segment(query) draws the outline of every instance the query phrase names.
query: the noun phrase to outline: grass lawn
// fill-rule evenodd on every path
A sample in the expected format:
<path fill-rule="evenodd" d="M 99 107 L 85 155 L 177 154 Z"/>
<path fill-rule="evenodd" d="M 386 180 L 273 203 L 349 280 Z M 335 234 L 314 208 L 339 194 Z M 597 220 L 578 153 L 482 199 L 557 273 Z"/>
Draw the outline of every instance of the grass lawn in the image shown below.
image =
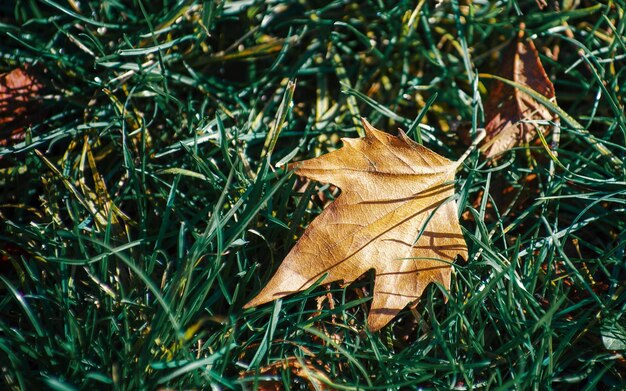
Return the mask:
<path fill-rule="evenodd" d="M 581 389 L 626 388 L 626 261 L 626 118 L 624 111 L 626 81 L 626 5 L 621 1 L 533 1 L 436 1 L 156 0 L 10 0 L 0 3 L 0 73 L 21 69 L 37 87 L 19 97 L 0 90 L 0 376 L 2 389 L 164 389 Z M 320 156 L 341 146 L 340 138 L 362 135 L 361 116 L 393 135 L 400 127 L 429 148 L 453 161 L 462 155 L 477 130 L 485 126 L 484 104 L 493 81 L 483 74 L 498 74 L 504 47 L 517 36 L 522 21 L 554 86 L 561 119 L 544 138 L 559 155 L 550 155 L 539 139 L 512 149 L 494 160 L 473 151 L 457 175 L 457 204 L 470 258 L 456 262 L 450 291 L 431 284 L 414 310 L 406 309 L 381 332 L 371 333 L 366 327 L 374 276 L 368 273 L 351 285 L 325 284 L 256 308 L 241 309 L 267 282 L 309 223 L 340 193 L 334 186 L 307 181 L 286 170 L 286 163 Z"/>

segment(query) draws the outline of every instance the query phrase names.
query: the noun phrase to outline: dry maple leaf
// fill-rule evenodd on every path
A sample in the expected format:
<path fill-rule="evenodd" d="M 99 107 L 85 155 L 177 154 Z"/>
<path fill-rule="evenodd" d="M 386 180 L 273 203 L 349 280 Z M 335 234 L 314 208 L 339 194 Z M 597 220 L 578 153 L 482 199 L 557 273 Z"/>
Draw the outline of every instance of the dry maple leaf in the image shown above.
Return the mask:
<path fill-rule="evenodd" d="M 517 145 L 530 142 L 536 137 L 538 128 L 543 133 L 547 132 L 550 128 L 523 121 L 553 120 L 554 116 L 546 107 L 522 91 L 500 81 L 495 80 L 485 105 L 486 126 L 485 130 L 487 134 L 481 149 L 487 157 L 494 157 L 508 150 Z M 533 42 L 529 39 L 524 39 L 523 25 L 518 36 L 508 47 L 503 54 L 503 62 L 499 76 L 525 86 L 550 99 L 554 99 L 555 95 L 554 87 L 544 70 Z"/>
<path fill-rule="evenodd" d="M 457 254 L 467 258 L 467 249 L 458 220 L 456 204 L 453 200 L 455 172 L 460 163 L 451 161 L 414 142 L 402 132 L 396 137 L 375 129 L 363 119 L 366 136 L 360 139 L 343 139 L 344 147 L 320 157 L 298 163 L 295 172 L 310 179 L 336 185 L 343 190 L 341 195 L 312 222 L 282 263 L 273 277 L 257 296 L 247 304 L 245 308 L 259 305 L 308 288 L 327 273 L 326 283 L 340 280 L 349 283 L 373 268 L 376 275 L 368 324 L 372 331 L 382 328 L 406 305 L 417 301 L 426 287 L 434 281 L 449 289 L 452 263 Z"/>

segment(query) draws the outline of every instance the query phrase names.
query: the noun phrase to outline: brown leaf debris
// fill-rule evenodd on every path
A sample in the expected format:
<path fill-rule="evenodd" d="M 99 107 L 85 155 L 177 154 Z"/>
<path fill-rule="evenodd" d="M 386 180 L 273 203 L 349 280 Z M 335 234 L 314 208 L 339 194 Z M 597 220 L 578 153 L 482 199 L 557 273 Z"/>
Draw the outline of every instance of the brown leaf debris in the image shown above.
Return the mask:
<path fill-rule="evenodd" d="M 34 104 L 39 98 L 38 92 L 43 86 L 32 76 L 28 72 L 28 68 L 17 68 L 9 72 L 0 74 L 0 146 L 11 144 L 24 138 L 24 132 L 23 127 L 27 125 L 28 117 L 33 117 L 30 111 L 34 108 Z"/>
<path fill-rule="evenodd" d="M 545 134 L 550 128 L 546 126 L 541 126 L 523 121 L 553 120 L 553 115 L 547 108 L 525 93 L 496 79 L 485 104 L 485 114 L 487 124 L 485 128 L 487 135 L 480 150 L 488 157 L 493 157 L 507 151 L 515 146 L 532 141 L 536 136 L 538 130 Z M 547 76 L 532 40 L 524 38 L 524 30 L 522 26 L 518 37 L 508 46 L 503 55 L 502 71 L 497 74 L 506 79 L 511 80 L 528 87 L 550 99 L 555 99 L 554 86 Z"/>

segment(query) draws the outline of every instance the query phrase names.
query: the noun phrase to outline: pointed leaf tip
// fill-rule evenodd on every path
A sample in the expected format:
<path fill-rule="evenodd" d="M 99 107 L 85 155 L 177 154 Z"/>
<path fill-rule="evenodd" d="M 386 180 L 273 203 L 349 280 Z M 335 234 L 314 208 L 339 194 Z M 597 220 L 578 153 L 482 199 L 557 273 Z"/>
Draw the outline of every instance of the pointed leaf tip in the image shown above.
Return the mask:
<path fill-rule="evenodd" d="M 366 118 L 362 117 L 361 116 L 361 121 L 365 131 L 366 137 L 376 132 L 377 130 L 368 122 Z"/>

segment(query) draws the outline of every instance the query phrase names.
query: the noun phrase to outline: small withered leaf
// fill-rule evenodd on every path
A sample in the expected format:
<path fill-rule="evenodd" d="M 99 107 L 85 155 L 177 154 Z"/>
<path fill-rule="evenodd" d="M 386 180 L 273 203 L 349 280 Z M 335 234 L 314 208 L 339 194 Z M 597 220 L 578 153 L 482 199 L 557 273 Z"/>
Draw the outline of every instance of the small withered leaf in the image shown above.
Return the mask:
<path fill-rule="evenodd" d="M 29 67 L 17 68 L 9 72 L 0 74 L 0 146 L 9 145 L 24 138 L 24 127 L 28 125 L 29 119 L 35 117 L 37 113 L 33 112 L 39 99 L 39 90 L 43 87 L 29 72 Z"/>
<path fill-rule="evenodd" d="M 537 131 L 545 133 L 549 130 L 548 126 L 535 124 L 532 121 L 553 120 L 554 116 L 547 108 L 527 94 L 498 80 L 494 80 L 485 105 L 486 131 L 486 136 L 481 147 L 482 152 L 488 157 L 493 157 L 507 151 L 516 146 L 532 141 L 537 135 Z M 524 38 L 523 26 L 518 37 L 510 43 L 503 55 L 503 62 L 500 68 L 499 76 L 525 86 L 550 99 L 555 99 L 554 86 L 547 76 L 532 40 Z"/>

